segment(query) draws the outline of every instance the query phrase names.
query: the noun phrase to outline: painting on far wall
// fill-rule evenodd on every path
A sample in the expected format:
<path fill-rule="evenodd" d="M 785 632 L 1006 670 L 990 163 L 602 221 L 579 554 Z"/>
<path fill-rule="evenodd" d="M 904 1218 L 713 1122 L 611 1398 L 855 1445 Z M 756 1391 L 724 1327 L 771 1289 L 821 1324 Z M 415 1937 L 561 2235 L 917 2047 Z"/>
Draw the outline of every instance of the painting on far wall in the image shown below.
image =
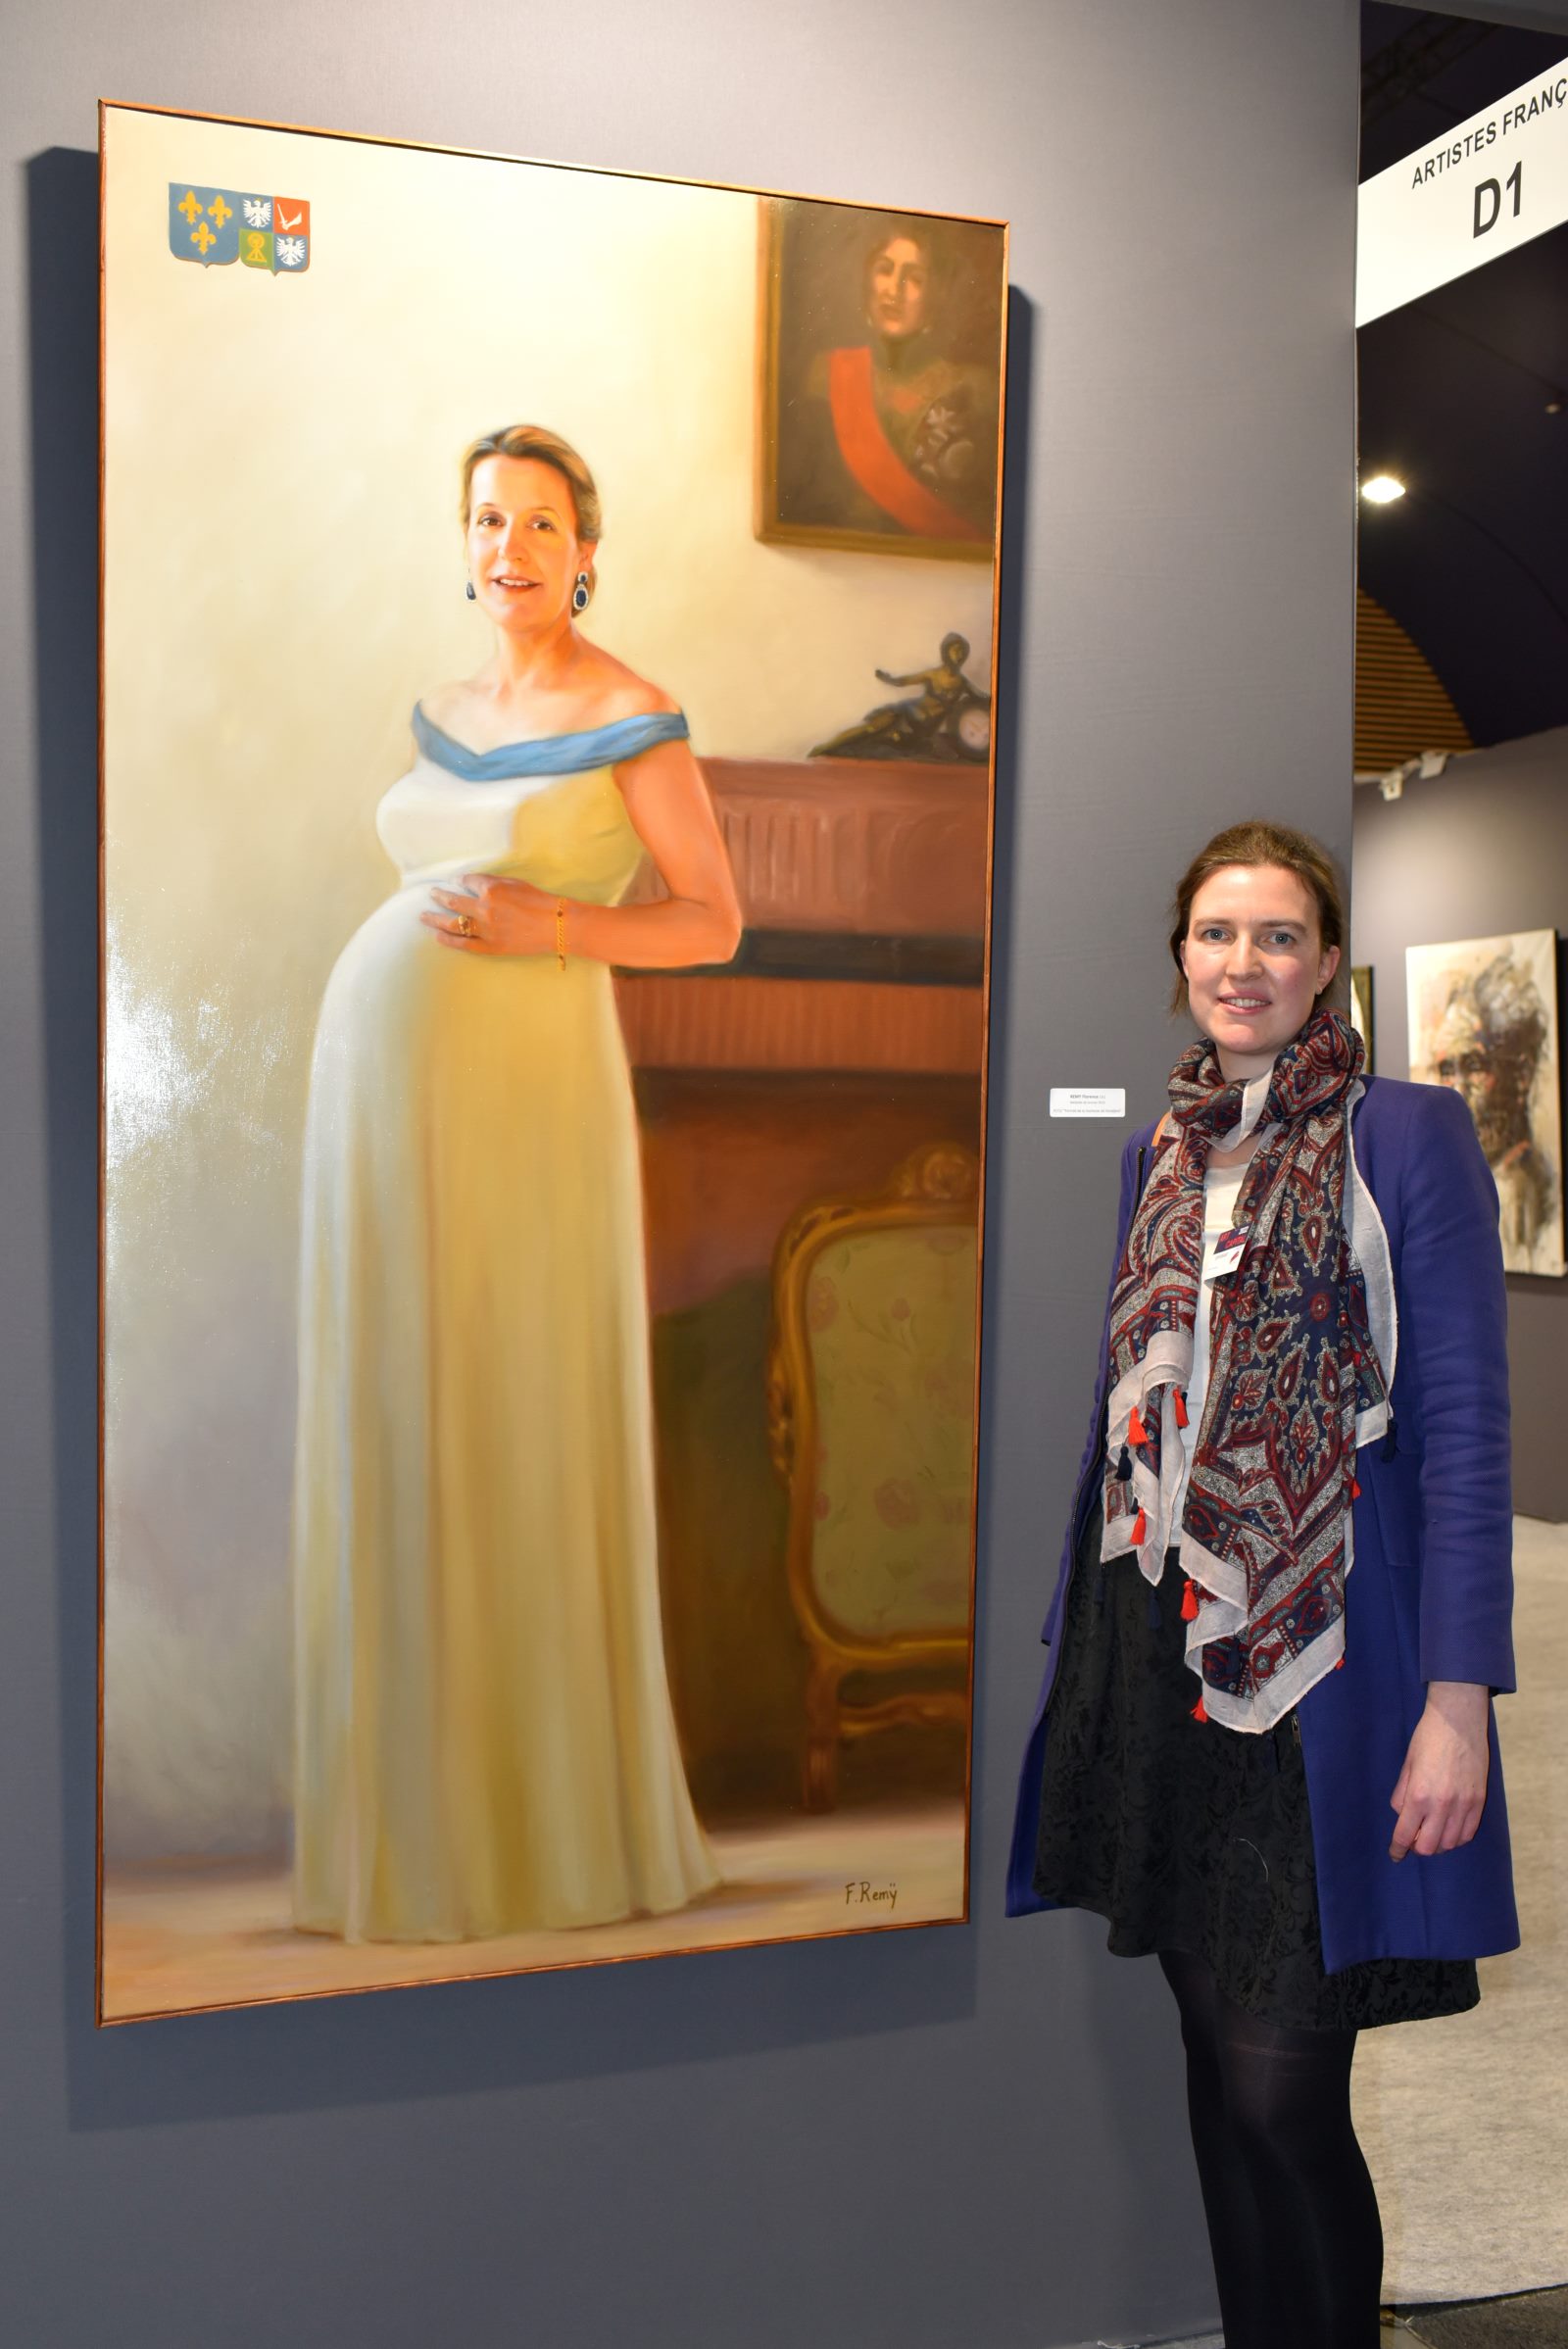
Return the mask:
<path fill-rule="evenodd" d="M 993 540 L 1005 228 L 116 105 L 103 110 L 103 1329 L 99 2021 L 963 1920 L 967 1911 L 969 1717 L 992 787 L 988 726 L 921 744 L 954 713 L 985 717 L 995 683 Z M 796 469 L 810 547 L 760 544 L 754 525 L 760 216 L 788 260 L 787 363 L 892 504 L 867 522 L 852 476 Z M 878 669 L 927 694 L 867 759 L 833 752 Z M 868 564 L 850 549 L 882 528 L 976 561 Z"/>
<path fill-rule="evenodd" d="M 1348 1012 L 1351 1025 L 1361 1037 L 1365 1046 L 1366 1067 L 1369 1072 L 1375 1071 L 1375 1033 L 1374 973 L 1372 965 L 1358 965 L 1351 968 L 1349 980 Z"/>
<path fill-rule="evenodd" d="M 1410 1074 L 1414 1080 L 1446 1085 L 1460 1094 L 1470 1109 L 1497 1186 L 1505 1268 L 1512 1273 L 1563 1276 L 1565 1268 L 1562 1134 L 1555 932 L 1541 930 L 1406 949 Z"/>
<path fill-rule="evenodd" d="M 760 207 L 757 531 L 765 541 L 989 562 L 995 541 L 999 479 L 1004 272 L 1000 231 L 991 223 L 769 198 Z"/>

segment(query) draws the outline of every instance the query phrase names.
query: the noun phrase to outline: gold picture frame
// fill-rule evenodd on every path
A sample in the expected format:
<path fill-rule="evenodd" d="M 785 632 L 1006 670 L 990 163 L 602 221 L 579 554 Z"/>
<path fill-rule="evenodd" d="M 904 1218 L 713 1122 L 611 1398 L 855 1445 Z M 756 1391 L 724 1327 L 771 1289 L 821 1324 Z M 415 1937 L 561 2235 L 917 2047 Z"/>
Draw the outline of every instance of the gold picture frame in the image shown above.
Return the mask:
<path fill-rule="evenodd" d="M 912 670 L 948 630 L 974 645 L 972 671 L 995 694 L 999 566 L 880 565 L 876 576 L 761 544 L 753 529 L 758 209 L 818 200 L 139 105 L 101 108 L 101 1207 L 97 2022 L 161 2016 L 968 1919 L 968 1740 L 938 1768 L 847 1766 L 846 1801 L 818 1819 L 800 1790 L 809 1677 L 768 1444 L 770 1269 L 782 1239 L 814 1200 L 865 1200 L 914 1152 L 972 1168 L 977 1217 L 984 1153 L 995 753 L 959 760 L 808 759 L 883 662 Z M 453 1400 L 460 1370 L 481 1406 L 499 1379 L 537 1369 L 530 1409 L 511 1413 L 490 1485 L 444 1474 L 420 1491 L 450 1495 L 507 1573 L 431 1616 L 425 1566 L 396 1600 L 442 1641 L 405 1640 L 394 1672 L 358 1574 L 355 1625 L 322 1633 L 299 1498 L 379 1488 L 310 1471 L 304 1431 L 351 1419 L 316 1409 L 342 1292 L 318 1282 L 367 1194 L 318 1183 L 324 1137 L 363 1133 L 415 1179 L 439 1161 L 462 1184 L 463 1209 L 389 1253 L 352 1355 L 365 1373 L 347 1443 L 402 1473 L 389 1415 L 411 1377 L 448 1383 L 429 1423 L 467 1434 L 482 1413 Z M 417 1907 L 437 1873 L 465 1870 L 480 1794 L 562 1797 L 530 1848 L 571 1852 L 591 1839 L 564 1823 L 590 1779 L 573 1723 L 655 1725 L 678 1823 L 683 1777 L 700 1834 L 688 1891 L 647 1898 L 637 1885 L 586 1919 L 538 1911 L 476 1925 L 466 1888 L 450 1915 L 345 1922 L 301 1900 L 302 1822 L 334 1822 L 365 1788 L 413 1817 L 440 1782 L 438 1869 L 401 1862 Z M 556 1108 L 517 1125 L 535 1165 L 541 1137 L 563 1157 L 559 1221 L 542 1193 L 507 1184 L 508 1218 L 551 1236 L 534 1268 L 575 1264 L 582 1278 L 546 1314 L 536 1281 L 468 1244 L 492 1118 L 514 1097 L 492 1077 L 473 1088 L 485 1148 L 456 1150 L 453 1102 L 402 1119 L 397 1087 L 362 1082 L 370 1032 L 443 1085 L 500 1032 L 466 1013 L 458 1051 L 417 1058 L 445 1015 L 406 950 L 443 873 L 527 880 L 522 834 L 553 823 L 550 794 L 583 796 L 582 856 L 615 856 L 628 821 L 643 843 L 640 873 L 592 887 L 553 851 L 527 1065 L 563 1073 Z M 425 697 L 495 655 L 500 620 L 472 592 L 478 505 L 459 522 L 463 451 L 514 415 L 557 433 L 597 479 L 607 521 L 564 594 L 588 651 L 606 654 L 656 696 L 649 710 L 516 728 L 497 742 Z M 652 727 L 650 756 L 691 757 L 729 867 L 740 925 L 727 961 L 709 943 L 685 956 L 599 954 L 593 1052 L 568 1059 L 558 1044 L 592 958 L 571 909 L 662 918 L 659 863 L 610 752 L 585 767 L 589 734 Z M 599 1547 L 609 1484 L 586 1468 L 591 1440 L 622 1410 L 617 1474 L 642 1480 L 636 1687 L 623 1701 L 624 1625 L 601 1633 L 594 1688 L 522 1633 L 529 1577 L 544 1584 L 559 1539 L 500 1540 L 513 1460 L 555 1463 L 583 1505 L 565 1512 Z M 321 1689 L 368 1688 L 381 1764 L 319 1769 L 293 1725 Z M 434 1267 L 428 1295 L 513 1300 L 501 1323 L 472 1322 L 417 1355 L 393 1324 L 404 1267 Z M 522 774 L 503 845 L 414 853 L 382 818 L 498 806 Z M 478 1753 L 480 1703 L 492 1727 L 551 1716 L 556 1770 Z M 614 1248 L 558 1239 L 612 1177 L 623 1202 Z M 613 1835 L 646 1772 L 617 1761 L 601 1810 Z M 558 1399 L 590 1357 L 602 1366 L 569 1441 Z M 1005 228 L 983 223 L 999 269 L 994 370 L 1000 400 Z M 423 1673 L 462 1630 L 466 1691 Z M 621 365 L 634 251 L 633 328 L 650 356 L 629 384 Z M 973 1506 L 956 1520 L 972 1639 Z M 538 1686 L 494 1676 L 545 1656 Z M 401 1214 L 404 1172 L 374 1194 Z M 972 1460 L 978 1393 L 960 1405 Z"/>

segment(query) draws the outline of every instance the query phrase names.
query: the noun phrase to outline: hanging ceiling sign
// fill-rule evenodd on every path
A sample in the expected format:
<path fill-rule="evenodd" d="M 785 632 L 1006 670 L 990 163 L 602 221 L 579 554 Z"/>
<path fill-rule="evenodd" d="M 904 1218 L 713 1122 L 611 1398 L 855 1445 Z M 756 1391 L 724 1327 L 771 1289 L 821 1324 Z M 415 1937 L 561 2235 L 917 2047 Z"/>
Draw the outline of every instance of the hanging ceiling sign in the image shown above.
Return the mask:
<path fill-rule="evenodd" d="M 1360 326 L 1568 220 L 1568 59 L 1361 185 L 1358 198 L 1356 322 Z"/>

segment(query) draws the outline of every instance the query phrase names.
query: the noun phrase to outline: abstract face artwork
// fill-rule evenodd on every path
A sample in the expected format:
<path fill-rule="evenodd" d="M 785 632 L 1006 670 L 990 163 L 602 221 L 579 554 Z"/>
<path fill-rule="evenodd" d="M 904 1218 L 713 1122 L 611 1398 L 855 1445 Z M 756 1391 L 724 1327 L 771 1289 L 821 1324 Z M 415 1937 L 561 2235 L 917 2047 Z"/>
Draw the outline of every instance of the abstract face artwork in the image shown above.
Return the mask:
<path fill-rule="evenodd" d="M 1555 933 L 1540 931 L 1407 949 L 1410 1073 L 1414 1079 L 1446 1085 L 1460 1095 L 1471 1113 L 1498 1189 L 1504 1262 L 1508 1271 L 1561 1276 L 1565 1271 Z"/>
<path fill-rule="evenodd" d="M 104 111 L 104 1237 L 100 2021 L 959 1919 L 965 1910 L 991 768 L 989 725 L 1004 266 L 1004 228 L 113 107 Z M 879 676 L 934 694 L 930 722 L 859 739 Z M 759 368 L 800 391 L 815 456 L 758 416 Z M 757 526 L 762 482 L 802 499 L 804 546 Z M 860 547 L 971 561 L 864 563 Z"/>

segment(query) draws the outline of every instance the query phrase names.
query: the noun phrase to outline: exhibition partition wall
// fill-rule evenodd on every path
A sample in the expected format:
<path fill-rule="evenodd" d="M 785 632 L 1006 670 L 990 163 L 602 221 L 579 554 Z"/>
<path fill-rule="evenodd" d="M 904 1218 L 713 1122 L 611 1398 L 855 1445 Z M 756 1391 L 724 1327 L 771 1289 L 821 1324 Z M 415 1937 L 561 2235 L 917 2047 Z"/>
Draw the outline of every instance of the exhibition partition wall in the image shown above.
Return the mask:
<path fill-rule="evenodd" d="M 1320 831 L 1343 854 L 1349 835 L 1355 12 L 1343 0 L 1259 12 L 1249 0 L 984 0 L 959 26 L 928 0 L 807 0 L 783 15 L 696 0 L 549 14 L 346 4 L 329 17 L 110 10 L 94 0 L 29 13 L 10 42 L 13 182 L 26 193 L 2 268 L 10 349 L 4 400 L 9 756 L 1 795 L 0 2331 L 32 2349 L 270 2349 L 281 2339 L 1042 2348 L 1197 2330 L 1213 2313 L 1163 1985 L 1108 1959 L 1086 1916 L 1004 1924 L 1000 1914 L 1012 1784 L 1098 1325 L 1124 1120 L 1052 1123 L 1050 1087 L 1119 1087 L 1141 1120 L 1158 1107 L 1175 1033 L 1164 1018 L 1164 909 L 1174 872 L 1213 828 L 1247 812 Z M 94 1744 L 97 1708 L 96 340 L 98 97 L 1011 221 L 970 1924 L 93 2030 Z M 218 413 L 192 410 L 190 431 L 229 438 L 243 464 L 253 388 L 241 367 Z M 834 598 L 856 566 L 899 562 L 831 545 L 790 554 Z M 215 531 L 210 563 L 247 594 L 247 547 Z M 262 274 L 239 290 L 286 302 L 299 288 Z"/>

